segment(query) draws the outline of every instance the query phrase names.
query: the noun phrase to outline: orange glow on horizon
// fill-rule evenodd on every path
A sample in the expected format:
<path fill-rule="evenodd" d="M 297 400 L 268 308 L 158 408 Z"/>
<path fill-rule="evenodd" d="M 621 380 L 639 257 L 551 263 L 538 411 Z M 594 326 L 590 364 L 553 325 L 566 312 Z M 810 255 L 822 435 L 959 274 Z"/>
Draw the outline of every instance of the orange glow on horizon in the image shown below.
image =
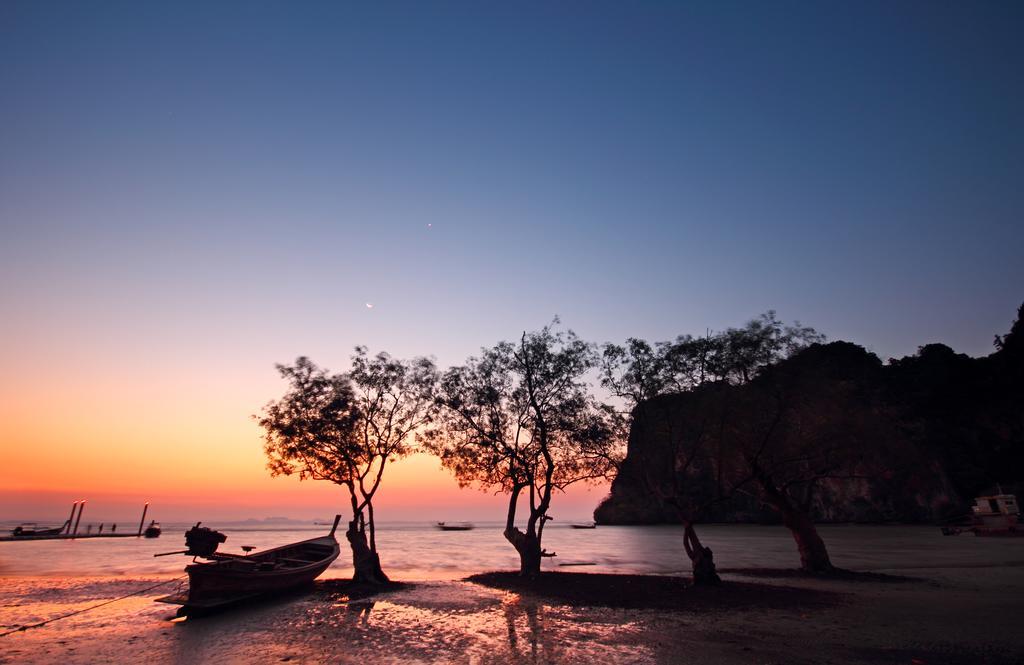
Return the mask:
<path fill-rule="evenodd" d="M 178 404 L 164 412 L 149 411 L 134 419 L 115 417 L 113 409 L 95 396 L 77 401 L 57 418 L 42 418 L 38 410 L 23 408 L 0 424 L 4 462 L 0 467 L 0 482 L 5 494 L 63 497 L 58 503 L 71 504 L 71 494 L 93 499 L 90 513 L 95 515 L 105 505 L 117 506 L 116 511 L 132 515 L 145 502 L 151 502 L 157 512 L 171 504 L 210 505 L 242 517 L 325 515 L 350 506 L 344 488 L 323 481 L 299 481 L 297 477 L 271 477 L 265 463 L 260 430 L 240 407 L 233 410 L 243 416 L 229 423 L 215 404 L 193 411 L 193 417 L 185 421 L 166 415 L 178 412 Z M 418 454 L 390 463 L 374 502 L 379 519 L 408 518 L 423 509 L 425 518 L 451 519 L 449 511 L 491 514 L 497 520 L 503 518 L 503 498 L 474 489 L 460 489 L 452 475 L 433 456 Z M 599 489 L 572 493 L 588 496 L 573 512 L 585 516 L 608 489 Z M 19 519 L 16 515 L 0 514 L 0 519 Z M 566 497 L 555 497 L 556 510 Z M 141 413 L 129 407 L 121 413 Z"/>
<path fill-rule="evenodd" d="M 193 358 L 190 363 L 143 361 L 130 356 L 48 357 L 44 363 L 30 356 L 10 356 L 9 370 L 0 389 L 0 520 L 65 514 L 72 501 L 87 499 L 92 517 L 108 512 L 134 516 L 148 500 L 157 519 L 167 519 L 168 505 L 185 506 L 174 514 L 191 520 L 201 506 L 243 518 L 273 515 L 323 516 L 349 508 L 345 490 L 330 483 L 269 476 L 262 447 L 262 432 L 251 416 L 283 387 L 270 363 L 245 362 L 245 371 L 220 366 L 208 357 Z M 461 489 L 435 457 L 420 454 L 390 463 L 374 503 L 380 519 L 439 518 L 503 519 L 504 498 L 474 489 Z M 607 485 L 575 489 L 554 499 L 555 515 L 587 516 L 607 491 Z M 31 513 L 36 504 L 47 509 Z"/>

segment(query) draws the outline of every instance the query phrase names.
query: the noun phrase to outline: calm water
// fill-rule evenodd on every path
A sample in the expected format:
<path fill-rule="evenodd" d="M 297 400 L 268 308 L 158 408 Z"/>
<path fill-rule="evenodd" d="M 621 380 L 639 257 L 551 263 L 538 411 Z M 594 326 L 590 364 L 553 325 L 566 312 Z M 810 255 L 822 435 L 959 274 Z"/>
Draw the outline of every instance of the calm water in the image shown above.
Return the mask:
<path fill-rule="evenodd" d="M 825 526 L 820 529 L 836 565 L 859 570 L 891 570 L 954 566 L 985 566 L 1024 562 L 1024 539 L 977 538 L 969 535 L 944 538 L 936 527 L 876 526 Z M 183 534 L 190 524 L 164 524 L 164 533 L 159 539 L 87 539 L 72 541 L 0 542 L 0 576 L 171 576 L 180 574 L 188 559 L 180 555 L 156 558 L 151 555 L 184 548 Z M 501 523 L 479 523 L 472 531 L 442 532 L 429 523 L 384 523 L 378 527 L 378 546 L 386 573 L 399 580 L 454 580 L 475 572 L 516 568 L 519 562 L 514 551 L 501 535 Z M 545 569 L 599 572 L 674 574 L 688 572 L 688 563 L 682 551 L 682 527 L 602 527 L 592 530 L 571 529 L 568 525 L 549 524 L 545 531 L 545 548 L 559 555 L 545 561 Z M 702 541 L 713 548 L 719 567 L 794 567 L 798 561 L 793 541 L 782 527 L 735 525 L 711 525 L 698 528 Z M 220 551 L 241 553 L 241 545 L 252 545 L 260 549 L 318 536 L 329 527 L 254 528 L 250 525 L 211 525 L 229 535 Z M 347 545 L 341 536 L 343 553 L 324 577 L 348 577 L 351 573 Z M 596 565 L 562 568 L 565 563 L 591 563 Z"/>

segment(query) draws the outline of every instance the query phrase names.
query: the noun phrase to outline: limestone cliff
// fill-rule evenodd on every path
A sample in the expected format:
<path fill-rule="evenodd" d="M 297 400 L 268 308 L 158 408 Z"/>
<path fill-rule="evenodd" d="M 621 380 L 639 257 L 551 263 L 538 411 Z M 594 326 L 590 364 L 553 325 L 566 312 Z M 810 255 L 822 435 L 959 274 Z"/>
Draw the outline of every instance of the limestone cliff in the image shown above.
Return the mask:
<path fill-rule="evenodd" d="M 842 414 L 841 434 L 862 447 L 860 460 L 850 477 L 819 479 L 807 490 L 805 507 L 817 522 L 930 522 L 963 512 L 973 496 L 999 483 L 1012 488 L 1024 475 L 1024 343 L 1020 319 L 1008 335 L 999 340 L 999 350 L 986 358 L 970 358 L 941 345 L 925 345 L 916 355 L 882 364 L 876 356 L 846 342 L 812 346 L 772 368 L 776 382 L 780 376 L 815 409 Z M 672 484 L 664 482 L 678 464 L 668 459 L 678 448 L 678 437 L 693 436 L 697 423 L 719 404 L 729 403 L 733 419 L 757 419 L 756 402 L 743 397 L 750 387 L 715 385 L 682 394 L 662 395 L 636 407 L 626 458 L 608 496 L 593 513 L 600 524 L 666 523 L 680 521 L 679 497 L 666 496 L 663 488 L 671 484 L 686 497 L 687 505 L 701 505 L 701 521 L 776 522 L 779 516 L 763 504 L 756 492 L 736 491 L 726 500 L 711 502 L 722 485 L 715 465 L 697 459 Z"/>

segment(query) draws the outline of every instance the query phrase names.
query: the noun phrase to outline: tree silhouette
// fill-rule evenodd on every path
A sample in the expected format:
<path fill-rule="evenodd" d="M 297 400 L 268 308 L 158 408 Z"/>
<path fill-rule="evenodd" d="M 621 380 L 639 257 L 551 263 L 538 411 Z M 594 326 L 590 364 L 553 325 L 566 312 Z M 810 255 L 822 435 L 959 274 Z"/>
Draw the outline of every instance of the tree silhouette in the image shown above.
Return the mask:
<path fill-rule="evenodd" d="M 373 499 L 381 484 L 387 463 L 412 452 L 411 444 L 417 430 L 431 422 L 434 410 L 433 391 L 438 376 L 433 362 L 425 358 L 403 361 L 393 359 L 384 352 L 370 358 L 365 347 L 356 347 L 350 373 L 331 375 L 303 356 L 292 366 L 278 365 L 278 370 L 289 383 L 289 391 L 279 400 L 270 402 L 257 419 L 265 434 L 265 450 L 271 475 L 299 475 L 300 479 L 327 480 L 346 487 L 352 512 L 346 536 L 352 550 L 355 582 L 385 583 L 389 580 L 382 570 L 376 544 Z"/>
<path fill-rule="evenodd" d="M 693 525 L 707 509 L 764 480 L 760 498 L 783 515 L 785 522 L 801 527 L 794 533 L 802 554 L 812 542 L 819 545 L 825 562 L 821 568 L 831 567 L 823 545 L 809 520 L 798 520 L 799 510 L 782 499 L 791 487 L 813 488 L 815 475 L 803 466 L 800 473 L 786 465 L 784 488 L 774 487 L 772 480 L 757 464 L 765 450 L 746 451 L 744 446 L 755 439 L 741 437 L 736 414 L 743 409 L 731 403 L 738 391 L 729 388 L 749 385 L 765 375 L 779 361 L 825 339 L 822 334 L 799 323 L 784 325 L 772 310 L 742 326 L 700 337 L 678 336 L 675 341 L 652 344 L 632 338 L 624 346 L 605 344 L 601 364 L 602 385 L 625 402 L 633 430 L 639 438 L 658 440 L 659 444 L 651 459 L 635 460 L 628 469 L 644 488 L 686 526 L 685 549 L 692 563 L 694 583 L 717 583 L 711 549 L 700 545 Z M 675 393 L 699 393 L 700 412 L 680 418 L 675 401 L 658 397 Z M 785 410 L 782 405 L 761 400 L 758 414 L 775 414 Z M 712 478 L 711 487 L 697 478 Z M 797 446 L 795 439 L 789 440 L 789 447 Z M 803 453 L 793 460 L 807 460 Z M 733 433 L 731 437 L 724 436 L 727 428 Z M 767 450 L 773 454 L 777 444 Z"/>
<path fill-rule="evenodd" d="M 596 349 L 569 332 L 555 332 L 550 325 L 537 332 L 524 333 L 517 344 L 503 342 L 443 374 L 438 388 L 439 426 L 432 433 L 429 448 L 454 472 L 460 484 L 498 490 L 509 495 L 504 535 L 520 555 L 520 573 L 529 576 L 539 574 L 542 557 L 555 555 L 542 548 L 543 529 L 549 515 L 553 493 L 577 482 L 603 478 L 613 468 L 612 457 L 617 438 L 616 413 L 609 407 L 594 400 L 584 376 L 597 365 Z M 528 516 L 525 531 L 515 526 L 516 513 L 524 493 L 528 500 Z"/>
<path fill-rule="evenodd" d="M 802 571 L 824 573 L 834 570 L 827 549 L 810 516 L 819 483 L 832 479 L 852 480 L 873 478 L 892 470 L 879 468 L 868 452 L 873 448 L 900 448 L 896 415 L 882 403 L 880 389 L 881 362 L 861 347 L 844 342 L 810 347 L 785 362 L 768 368 L 749 384 L 715 392 L 701 407 L 705 414 L 712 413 L 720 425 L 707 433 L 708 459 L 721 496 L 750 492 L 778 513 L 797 544 Z"/>

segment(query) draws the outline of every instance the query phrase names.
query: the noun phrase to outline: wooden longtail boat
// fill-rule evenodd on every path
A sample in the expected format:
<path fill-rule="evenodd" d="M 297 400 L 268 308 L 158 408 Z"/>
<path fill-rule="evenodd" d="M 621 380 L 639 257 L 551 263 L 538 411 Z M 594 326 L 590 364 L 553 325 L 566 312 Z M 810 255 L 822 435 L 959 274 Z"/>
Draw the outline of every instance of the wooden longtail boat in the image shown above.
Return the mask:
<path fill-rule="evenodd" d="M 329 535 L 294 543 L 247 555 L 224 554 L 215 552 L 218 543 L 227 539 L 223 534 L 197 525 L 185 535 L 190 548 L 182 553 L 204 558 L 209 561 L 191 563 L 185 569 L 189 577 L 189 586 L 186 592 L 158 598 L 156 602 L 162 602 L 182 605 L 177 616 L 200 614 L 231 605 L 243 600 L 290 590 L 310 583 L 325 571 L 339 555 L 340 549 L 334 534 L 341 516 L 337 515 Z"/>
<path fill-rule="evenodd" d="M 27 537 L 48 536 L 59 535 L 67 528 L 69 521 L 60 527 L 44 528 L 40 528 L 34 523 L 25 523 L 15 528 L 11 531 L 11 535 L 15 537 Z"/>
<path fill-rule="evenodd" d="M 437 522 L 436 527 L 443 531 L 464 531 L 471 530 L 475 528 L 472 523 L 465 522 L 455 523 Z"/>

